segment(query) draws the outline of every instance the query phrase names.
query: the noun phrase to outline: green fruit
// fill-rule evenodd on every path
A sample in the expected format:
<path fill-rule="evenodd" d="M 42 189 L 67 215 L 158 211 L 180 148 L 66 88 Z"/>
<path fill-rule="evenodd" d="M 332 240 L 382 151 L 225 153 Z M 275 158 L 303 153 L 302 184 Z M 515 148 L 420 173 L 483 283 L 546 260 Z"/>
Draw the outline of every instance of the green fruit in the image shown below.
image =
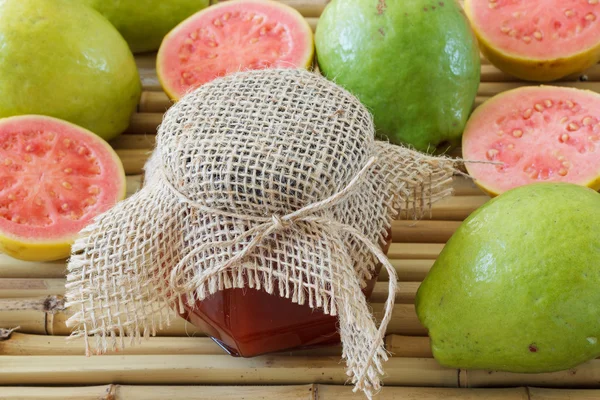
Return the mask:
<path fill-rule="evenodd" d="M 164 36 L 172 29 L 188 17 L 209 5 L 209 0 L 72 0 L 70 1 L 83 3 L 93 7 L 105 16 L 119 31 L 128 43 L 132 51 L 136 53 L 141 52 L 154 51 L 158 49 Z"/>
<path fill-rule="evenodd" d="M 454 368 L 499 370 L 513 372 L 548 372 L 568 369 L 600 355 L 600 194 L 588 188 L 568 183 L 537 183 L 510 190 L 490 201 L 467 218 L 446 245 L 417 293 L 416 308 L 419 319 L 429 331 L 434 357 L 443 365 Z"/>
<path fill-rule="evenodd" d="M 379 136 L 398 144 L 409 144 L 419 150 L 432 150 L 443 142 L 458 143 L 476 97 L 480 75 L 480 60 L 476 40 L 461 8 L 455 0 L 432 1 L 428 0 L 333 0 L 325 9 L 318 23 L 315 38 L 319 67 L 326 76 L 355 94 L 372 111 Z"/>
<path fill-rule="evenodd" d="M 135 111 L 141 91 L 140 81 L 135 62 L 127 44 L 113 26 L 98 13 L 88 7 L 63 0 L 2 0 L 0 7 L 0 117 L 30 114 L 46 115 L 69 121 L 85 128 L 108 140 L 116 136 L 127 128 L 131 113 Z"/>

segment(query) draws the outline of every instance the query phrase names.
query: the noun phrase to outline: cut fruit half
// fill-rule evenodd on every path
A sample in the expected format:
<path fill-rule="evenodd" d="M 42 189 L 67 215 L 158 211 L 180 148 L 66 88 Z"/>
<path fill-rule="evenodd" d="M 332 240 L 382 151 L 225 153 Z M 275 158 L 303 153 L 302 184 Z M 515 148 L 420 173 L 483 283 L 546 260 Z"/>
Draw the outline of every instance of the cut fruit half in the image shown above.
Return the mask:
<path fill-rule="evenodd" d="M 0 119 L 0 251 L 18 259 L 36 261 L 48 261 L 66 258 L 77 235 L 94 217 L 110 208 L 125 197 L 126 183 L 122 163 L 110 145 L 90 131 L 65 121 L 45 116 L 28 115 Z"/>
<path fill-rule="evenodd" d="M 543 82 L 553 81 L 568 75 L 580 73 L 600 61 L 600 0 L 586 0 L 465 0 L 465 10 L 479 40 L 481 51 L 492 63 L 505 72 L 522 79 Z"/>
<path fill-rule="evenodd" d="M 311 66 L 314 54 L 314 42 L 312 30 L 302 15 L 289 6 L 270 0 L 231 0 L 207 8 L 191 16 L 176 27 L 164 38 L 157 56 L 157 73 L 163 89 L 171 99 L 177 100 L 193 89 L 218 77 L 244 70 L 275 68 L 307 68 Z"/>
<path fill-rule="evenodd" d="M 566 182 L 587 186 L 596 190 L 600 189 L 600 93 L 565 87 L 541 86 L 530 86 L 516 89 L 502 93 L 490 99 L 475 110 L 467 124 L 462 141 L 464 159 L 471 161 L 485 161 L 486 163 L 466 163 L 467 170 L 481 188 L 491 195 L 498 195 L 510 189 L 536 182 Z"/>

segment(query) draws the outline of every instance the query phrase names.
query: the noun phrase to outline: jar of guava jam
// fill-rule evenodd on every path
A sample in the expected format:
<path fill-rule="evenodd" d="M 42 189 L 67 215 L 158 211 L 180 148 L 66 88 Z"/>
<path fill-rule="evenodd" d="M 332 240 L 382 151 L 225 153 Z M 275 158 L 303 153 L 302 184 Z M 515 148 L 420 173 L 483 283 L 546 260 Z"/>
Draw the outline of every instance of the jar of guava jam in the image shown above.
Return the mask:
<path fill-rule="evenodd" d="M 299 305 L 288 299 L 260 290 L 248 288 L 234 288 L 220 291 L 196 303 L 192 308 L 184 302 L 184 311 L 180 315 L 208 335 L 230 355 L 238 357 L 252 357 L 268 353 L 338 344 L 340 339 L 337 329 L 337 317 L 326 315 L 321 311 L 310 308 L 308 304 Z M 373 291 L 381 266 L 378 264 L 373 278 L 368 281 L 363 293 L 368 298 Z M 387 254 L 391 241 L 391 233 L 388 233 L 383 251 Z"/>

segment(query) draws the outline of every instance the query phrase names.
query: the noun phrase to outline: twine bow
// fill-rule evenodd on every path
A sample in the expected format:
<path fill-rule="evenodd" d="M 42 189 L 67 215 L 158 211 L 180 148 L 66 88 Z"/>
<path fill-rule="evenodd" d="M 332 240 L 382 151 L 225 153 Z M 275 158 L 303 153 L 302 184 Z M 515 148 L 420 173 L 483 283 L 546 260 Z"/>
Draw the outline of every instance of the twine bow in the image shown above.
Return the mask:
<path fill-rule="evenodd" d="M 397 273 L 382 250 L 361 232 L 349 225 L 338 222 L 331 218 L 320 216 L 316 214 L 338 204 L 346 198 L 364 179 L 371 166 L 376 162 L 376 157 L 371 157 L 354 178 L 340 191 L 323 200 L 308 205 L 298 210 L 283 216 L 260 217 L 233 213 L 209 207 L 188 198 L 173 186 L 161 168 L 165 183 L 179 199 L 202 212 L 238 220 L 250 221 L 258 224 L 231 240 L 214 243 L 207 243 L 197 247 L 184 256 L 172 270 L 170 280 L 170 287 L 180 292 L 190 293 L 203 285 L 212 277 L 238 264 L 254 250 L 266 238 L 275 233 L 280 232 L 299 222 L 310 222 L 326 225 L 341 233 L 352 236 L 364 245 L 374 255 L 389 274 L 388 295 L 385 305 L 385 311 L 378 330 L 376 341 L 371 348 L 366 360 L 373 359 L 378 348 L 383 345 L 385 333 L 391 317 L 393 309 L 397 284 Z M 250 236 L 254 236 L 242 250 L 225 262 L 206 269 L 189 281 L 180 285 L 177 281 L 177 277 L 190 259 L 211 247 L 225 248 L 244 243 Z M 361 387 L 371 363 L 367 363 L 357 378 L 356 388 Z M 179 295 L 179 305 L 183 311 L 183 303 Z"/>

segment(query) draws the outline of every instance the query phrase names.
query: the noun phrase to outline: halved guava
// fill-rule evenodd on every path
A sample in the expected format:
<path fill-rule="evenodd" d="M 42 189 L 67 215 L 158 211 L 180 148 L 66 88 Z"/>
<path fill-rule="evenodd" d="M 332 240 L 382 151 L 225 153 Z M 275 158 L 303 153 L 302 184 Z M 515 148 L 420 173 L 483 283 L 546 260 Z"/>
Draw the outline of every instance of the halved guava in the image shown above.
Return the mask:
<path fill-rule="evenodd" d="M 596 190 L 600 189 L 600 94 L 585 90 L 565 87 L 543 86 L 527 86 L 501 93 L 487 101 L 477 108 L 467 123 L 462 139 L 463 157 L 468 161 L 484 161 L 480 163 L 466 163 L 467 170 L 481 188 L 493 196 L 513 188 L 537 182 L 565 182 L 587 186 Z"/>
<path fill-rule="evenodd" d="M 464 8 L 478 38 L 482 53 L 498 68 L 516 77 L 527 80 L 543 82 L 553 81 L 571 74 L 580 73 L 600 61 L 600 0 L 588 0 L 465 0 Z"/>
<path fill-rule="evenodd" d="M 237 71 L 273 68 L 307 68 L 311 66 L 314 54 L 314 41 L 311 28 L 301 14 L 289 6 L 270 0 L 231 0 L 207 8 L 191 16 L 176 27 L 164 38 L 157 56 L 157 73 L 163 89 L 172 99 L 177 100 L 189 91 L 218 77 Z"/>
<path fill-rule="evenodd" d="M 28 115 L 0 119 L 0 251 L 18 259 L 36 261 L 48 261 L 66 258 L 77 235 L 94 217 L 110 208 L 125 197 L 126 181 L 122 163 L 110 145 L 90 131 L 65 121 L 45 116 Z"/>

